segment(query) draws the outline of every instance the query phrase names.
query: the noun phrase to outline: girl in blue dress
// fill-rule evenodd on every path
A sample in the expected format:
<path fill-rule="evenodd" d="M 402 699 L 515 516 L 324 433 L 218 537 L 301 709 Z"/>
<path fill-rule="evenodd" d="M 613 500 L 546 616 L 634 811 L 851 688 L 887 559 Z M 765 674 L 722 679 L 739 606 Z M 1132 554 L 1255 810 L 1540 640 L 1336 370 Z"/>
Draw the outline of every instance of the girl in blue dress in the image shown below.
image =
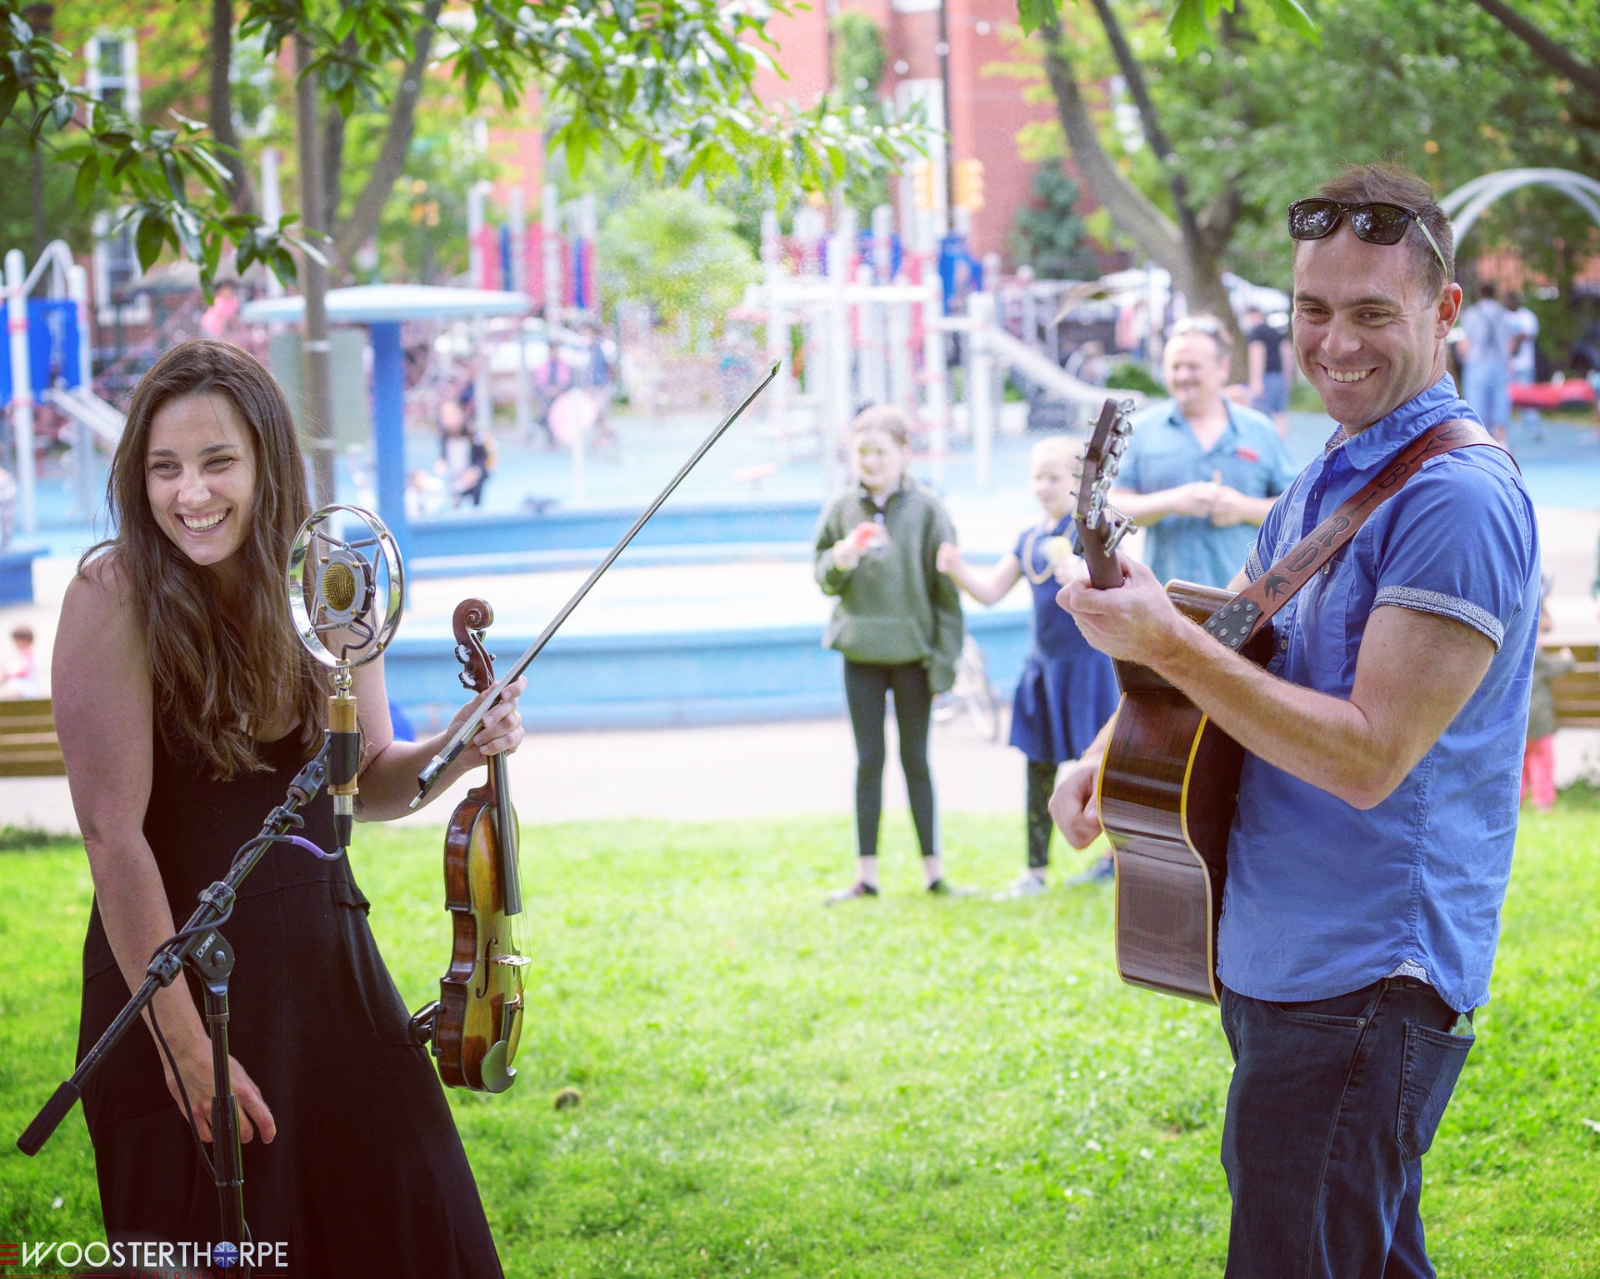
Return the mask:
<path fill-rule="evenodd" d="M 1047 808 L 1059 764 L 1078 758 L 1118 706 L 1119 691 L 1110 659 L 1088 646 L 1071 617 L 1055 603 L 1059 587 L 1076 574 L 1072 519 L 1076 488 L 1077 444 L 1065 437 L 1049 437 L 1034 446 L 1030 458 L 1034 494 L 1045 512 L 1045 519 L 1020 535 L 1016 547 L 991 570 L 978 570 L 965 563 L 953 542 L 940 546 L 936 565 L 981 604 L 993 605 L 1025 577 L 1034 594 L 1031 643 L 1014 698 L 1010 742 L 1027 756 L 1027 872 L 1008 892 L 1017 897 L 1044 891 L 1053 823 Z"/>

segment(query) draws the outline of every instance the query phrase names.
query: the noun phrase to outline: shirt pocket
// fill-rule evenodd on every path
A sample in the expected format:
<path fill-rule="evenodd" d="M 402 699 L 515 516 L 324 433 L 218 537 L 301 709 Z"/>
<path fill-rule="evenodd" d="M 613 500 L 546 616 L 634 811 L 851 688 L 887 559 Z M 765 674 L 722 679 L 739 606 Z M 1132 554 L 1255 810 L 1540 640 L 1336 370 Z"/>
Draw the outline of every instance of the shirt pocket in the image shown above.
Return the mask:
<path fill-rule="evenodd" d="M 1344 569 L 1341 552 L 1315 573 L 1299 593 L 1297 616 L 1304 660 L 1319 692 L 1347 691 L 1353 683 L 1355 646 L 1352 642 L 1350 618 L 1354 592 L 1353 575 Z"/>

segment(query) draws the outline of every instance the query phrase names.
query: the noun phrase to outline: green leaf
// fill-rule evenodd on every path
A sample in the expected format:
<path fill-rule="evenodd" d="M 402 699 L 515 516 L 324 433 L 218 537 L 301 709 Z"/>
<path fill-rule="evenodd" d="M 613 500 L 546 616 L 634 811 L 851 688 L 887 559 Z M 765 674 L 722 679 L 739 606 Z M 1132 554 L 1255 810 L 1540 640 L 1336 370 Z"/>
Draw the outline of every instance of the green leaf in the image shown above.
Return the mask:
<path fill-rule="evenodd" d="M 160 156 L 162 166 L 168 187 L 174 199 L 180 203 L 184 202 L 186 197 L 182 175 L 175 157 L 170 151 L 163 151 Z"/>
<path fill-rule="evenodd" d="M 138 259 L 143 272 L 148 272 L 160 257 L 167 234 L 167 227 L 164 220 L 159 215 L 147 211 L 141 215 L 135 238 Z"/>
<path fill-rule="evenodd" d="M 77 203 L 80 208 L 88 207 L 100 179 L 100 163 L 98 157 L 91 154 L 85 158 L 80 166 L 75 186 L 75 194 Z"/>
<path fill-rule="evenodd" d="M 1018 0 L 1019 21 L 1025 34 L 1031 34 L 1047 23 L 1054 23 L 1058 20 L 1059 12 L 1057 0 Z"/>
<path fill-rule="evenodd" d="M 1297 0 L 1265 0 L 1267 5 L 1280 22 L 1310 42 L 1320 47 L 1320 34 L 1313 20 Z"/>
<path fill-rule="evenodd" d="M 1177 0 L 1165 33 L 1180 59 L 1191 57 L 1200 47 L 1212 45 L 1212 38 L 1207 19 L 1205 0 Z"/>
<path fill-rule="evenodd" d="M 296 281 L 298 273 L 298 267 L 292 255 L 288 250 L 280 248 L 272 253 L 268 260 L 268 265 L 278 279 L 286 285 L 291 285 Z"/>
<path fill-rule="evenodd" d="M 20 92 L 21 86 L 18 80 L 10 76 L 0 78 L 0 124 L 9 118 Z"/>
<path fill-rule="evenodd" d="M 191 260 L 203 265 L 204 255 L 204 247 L 201 235 L 201 222 L 191 211 L 180 208 L 174 210 L 171 224 L 182 250 Z"/>

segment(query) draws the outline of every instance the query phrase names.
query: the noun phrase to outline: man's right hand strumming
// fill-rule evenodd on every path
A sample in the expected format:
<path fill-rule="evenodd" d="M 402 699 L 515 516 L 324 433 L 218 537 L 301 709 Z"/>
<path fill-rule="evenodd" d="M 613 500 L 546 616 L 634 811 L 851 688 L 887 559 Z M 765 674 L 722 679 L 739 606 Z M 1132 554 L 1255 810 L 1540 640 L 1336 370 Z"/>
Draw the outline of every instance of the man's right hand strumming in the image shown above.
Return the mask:
<path fill-rule="evenodd" d="M 1080 759 L 1072 764 L 1056 787 L 1049 802 L 1049 811 L 1055 823 L 1072 846 L 1081 850 L 1093 842 L 1102 832 L 1096 799 L 1096 785 L 1101 759 L 1097 754 Z"/>

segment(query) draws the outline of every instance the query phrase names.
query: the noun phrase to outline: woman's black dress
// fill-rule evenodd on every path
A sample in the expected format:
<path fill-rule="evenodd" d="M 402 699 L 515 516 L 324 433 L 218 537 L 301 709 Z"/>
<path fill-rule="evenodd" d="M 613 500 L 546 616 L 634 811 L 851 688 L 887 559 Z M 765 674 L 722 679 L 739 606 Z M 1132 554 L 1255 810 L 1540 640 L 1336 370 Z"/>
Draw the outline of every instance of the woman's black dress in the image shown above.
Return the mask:
<path fill-rule="evenodd" d="M 502 1274 L 479 1196 L 446 1100 L 426 1052 L 409 1040 L 409 1016 L 378 952 L 348 860 L 326 861 L 288 844 L 269 850 L 243 885 L 231 919 L 220 929 L 237 956 L 230 986 L 230 1050 L 260 1089 L 278 1125 L 274 1141 L 243 1146 L 244 1203 L 249 1232 L 256 1243 L 287 1242 L 287 1274 L 297 1279 L 353 1275 L 480 1278 Z M 84 1111 L 94 1146 L 107 1239 L 208 1243 L 222 1242 L 217 1192 L 197 1153 L 189 1127 L 169 1094 L 153 1039 L 143 1025 L 132 1028 L 84 1089 Z M 296 735 L 260 748 L 270 770 L 217 784 L 197 761 L 170 755 L 155 733 L 152 792 L 143 830 L 158 862 L 175 922 L 188 919 L 203 888 L 224 876 L 236 850 L 256 834 L 303 762 Z M 130 997 L 110 949 L 96 903 L 85 944 L 80 1059 Z M 330 802 L 325 792 L 304 809 L 305 836 L 325 850 L 333 849 Z"/>

